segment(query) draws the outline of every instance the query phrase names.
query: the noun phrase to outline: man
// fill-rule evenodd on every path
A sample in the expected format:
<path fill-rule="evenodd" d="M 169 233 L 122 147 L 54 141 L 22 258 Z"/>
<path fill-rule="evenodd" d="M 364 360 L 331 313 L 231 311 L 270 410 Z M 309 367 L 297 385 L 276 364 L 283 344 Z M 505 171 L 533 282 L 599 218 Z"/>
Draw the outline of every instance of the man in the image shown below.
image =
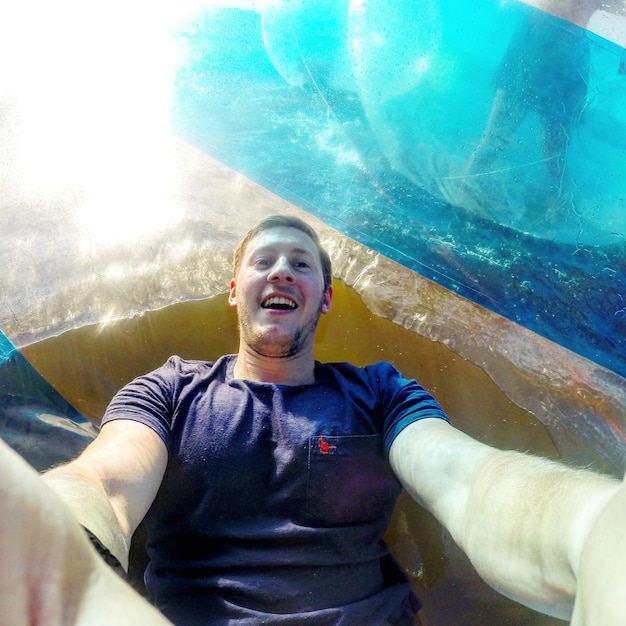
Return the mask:
<path fill-rule="evenodd" d="M 621 559 L 610 559 L 611 551 L 625 548 L 620 521 L 626 506 L 625 488 L 615 481 L 517 453 L 497 451 L 453 429 L 435 399 L 385 362 L 364 368 L 316 363 L 313 355 L 315 331 L 320 315 L 330 311 L 332 300 L 330 261 L 311 228 L 297 218 L 274 216 L 257 223 L 236 249 L 229 301 L 239 314 L 240 344 L 238 354 L 223 357 L 215 363 L 193 362 L 174 357 L 153 373 L 135 380 L 118 393 L 105 414 L 101 433 L 78 459 L 45 475 L 45 481 L 58 493 L 103 551 L 109 550 L 126 569 L 131 536 L 144 516 L 149 536 L 146 584 L 160 610 L 176 624 L 412 624 L 419 605 L 381 539 L 401 484 L 440 519 L 488 582 L 505 594 L 552 614 L 570 617 L 578 589 L 574 623 L 611 625 L 623 621 L 626 605 L 619 590 L 626 578 Z M 74 591 L 85 605 L 99 598 L 90 581 L 102 578 L 101 568 L 90 560 L 55 585 L 68 591 L 72 574 L 88 581 Z M 87 551 L 72 529 L 69 547 L 84 559 Z M 60 539 L 49 532 L 52 546 Z M 145 608 L 133 601 L 130 610 Z M 17 554 L 29 559 L 27 548 Z M 121 599 L 130 593 L 117 589 Z"/>

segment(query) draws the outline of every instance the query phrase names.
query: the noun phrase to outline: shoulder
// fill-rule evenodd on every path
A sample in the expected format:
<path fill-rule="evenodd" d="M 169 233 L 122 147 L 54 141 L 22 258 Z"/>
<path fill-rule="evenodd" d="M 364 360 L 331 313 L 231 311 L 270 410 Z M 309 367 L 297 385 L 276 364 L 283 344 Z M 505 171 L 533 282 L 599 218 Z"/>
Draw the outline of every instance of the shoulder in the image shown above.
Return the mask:
<path fill-rule="evenodd" d="M 391 363 L 384 361 L 374 363 L 362 366 L 358 366 L 347 362 L 316 363 L 316 368 L 318 373 L 330 373 L 331 375 L 340 376 L 351 379 L 359 379 L 372 381 L 376 383 L 386 379 L 399 377 L 404 378 L 400 372 Z"/>
<path fill-rule="evenodd" d="M 373 393 L 385 404 L 392 405 L 398 401 L 411 399 L 420 403 L 434 401 L 433 397 L 413 378 L 407 377 L 392 364 L 386 361 L 381 361 L 363 366 L 356 366 L 345 362 L 321 364 L 317 364 L 316 373 L 319 381 L 326 382 L 333 380 L 338 381 L 343 385 L 351 384 L 358 387 L 365 387 Z"/>
<path fill-rule="evenodd" d="M 162 370 L 171 370 L 182 373 L 204 373 L 210 371 L 216 367 L 227 367 L 229 361 L 233 359 L 233 355 L 226 355 L 221 357 L 215 361 L 210 361 L 184 358 L 178 355 L 172 355 L 167 360 L 157 371 Z"/>
<path fill-rule="evenodd" d="M 135 379 L 133 383 L 149 381 L 154 381 L 160 384 L 173 385 L 175 386 L 188 384 L 192 380 L 198 377 L 203 378 L 221 371 L 226 372 L 231 366 L 234 355 L 228 355 L 221 357 L 215 361 L 209 361 L 189 359 L 184 358 L 177 355 L 173 355 L 168 358 L 166 362 L 154 370 Z"/>
<path fill-rule="evenodd" d="M 229 363 L 228 356 L 215 362 L 184 359 L 174 354 L 162 365 L 149 373 L 139 376 L 127 384 L 115 394 L 108 407 L 102 423 L 118 418 L 134 419 L 152 424 L 155 420 L 164 424 L 159 427 L 159 433 L 168 424 L 181 397 L 189 395 L 213 375 L 220 371 L 226 371 Z"/>

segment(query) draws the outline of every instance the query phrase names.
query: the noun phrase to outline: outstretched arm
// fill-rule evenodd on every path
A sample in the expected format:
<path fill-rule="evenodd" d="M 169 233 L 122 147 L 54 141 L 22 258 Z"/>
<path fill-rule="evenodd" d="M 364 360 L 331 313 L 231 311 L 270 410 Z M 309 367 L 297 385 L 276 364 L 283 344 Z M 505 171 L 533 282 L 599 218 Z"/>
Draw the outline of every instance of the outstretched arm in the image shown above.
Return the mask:
<path fill-rule="evenodd" d="M 582 553 L 578 578 L 578 590 L 572 626 L 598 625 L 607 626 L 622 626 L 626 620 L 626 602 L 624 596 L 624 589 L 626 585 L 626 533 L 624 527 L 626 520 L 626 477 L 617 491 L 602 511 L 592 528 Z"/>
<path fill-rule="evenodd" d="M 78 522 L 90 530 L 128 570 L 128 555 L 132 535 L 152 503 L 163 478 L 168 458 L 166 446 L 154 431 L 145 425 L 129 420 L 117 420 L 105 424 L 97 437 L 76 460 L 43 474 L 43 479 L 61 498 L 72 512 Z"/>
<path fill-rule="evenodd" d="M 434 513 L 465 552 L 486 582 L 502 593 L 530 607 L 561 618 L 571 618 L 581 568 L 583 551 L 602 512 L 620 488 L 617 481 L 588 472 L 572 469 L 558 463 L 515 452 L 498 450 L 474 440 L 441 420 L 425 419 L 410 425 L 399 434 L 390 450 L 390 463 L 409 493 Z M 621 613 L 626 612 L 626 600 Z"/>
<path fill-rule="evenodd" d="M 94 550 L 72 514 L 54 492 L 47 487 L 35 471 L 0 440 L 0 520 L 0 615 L 5 626 L 91 626 L 114 624 L 122 626 L 165 626 L 170 623 L 109 568 Z"/>

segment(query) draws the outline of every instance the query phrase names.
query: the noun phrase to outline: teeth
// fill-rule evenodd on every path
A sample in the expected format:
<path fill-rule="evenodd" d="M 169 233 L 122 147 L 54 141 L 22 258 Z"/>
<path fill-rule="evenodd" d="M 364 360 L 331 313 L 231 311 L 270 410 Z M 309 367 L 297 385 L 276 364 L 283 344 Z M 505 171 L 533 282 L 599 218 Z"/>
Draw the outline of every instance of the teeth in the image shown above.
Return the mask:
<path fill-rule="evenodd" d="M 262 303 L 263 308 L 274 308 L 295 309 L 296 305 L 293 301 L 287 298 L 283 297 L 271 297 L 266 300 Z"/>

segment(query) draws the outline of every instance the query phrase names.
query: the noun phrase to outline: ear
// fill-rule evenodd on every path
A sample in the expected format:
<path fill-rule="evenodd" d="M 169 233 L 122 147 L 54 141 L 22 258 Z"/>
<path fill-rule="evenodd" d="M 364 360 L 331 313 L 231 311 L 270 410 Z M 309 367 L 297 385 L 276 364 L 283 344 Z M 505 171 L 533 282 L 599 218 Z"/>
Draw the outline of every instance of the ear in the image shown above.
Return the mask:
<path fill-rule="evenodd" d="M 233 278 L 230 282 L 229 300 L 228 300 L 231 307 L 236 307 L 237 303 L 236 298 L 236 282 Z"/>
<path fill-rule="evenodd" d="M 323 297 L 322 303 L 320 311 L 324 314 L 329 312 L 331 308 L 333 291 L 332 285 L 325 290 Z"/>

